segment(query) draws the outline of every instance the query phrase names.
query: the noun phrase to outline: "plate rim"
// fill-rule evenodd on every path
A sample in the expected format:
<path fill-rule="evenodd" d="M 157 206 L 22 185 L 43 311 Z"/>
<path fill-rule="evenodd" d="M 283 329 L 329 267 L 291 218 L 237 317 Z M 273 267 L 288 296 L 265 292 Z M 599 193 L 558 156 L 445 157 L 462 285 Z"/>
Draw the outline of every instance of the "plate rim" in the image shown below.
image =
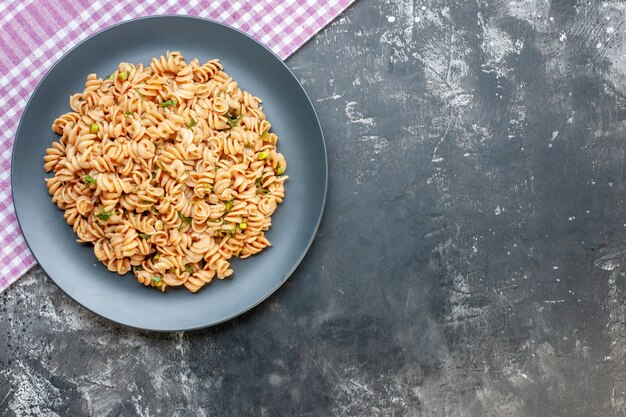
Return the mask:
<path fill-rule="evenodd" d="M 162 333 L 184 331 L 190 331 L 209 328 L 231 320 L 244 314 L 256 307 L 276 292 L 292 275 L 305 257 L 317 236 L 326 205 L 328 192 L 328 154 L 324 134 L 319 116 L 308 93 L 298 78 L 282 59 L 268 47 L 250 35 L 237 28 L 209 18 L 179 14 L 158 14 L 160 15 L 143 16 L 119 22 L 101 29 L 82 40 L 72 47 L 53 63 L 34 88 L 24 108 L 15 134 L 11 152 L 10 188 L 12 204 L 20 231 L 29 250 L 37 263 L 52 282 L 70 299 L 90 312 L 111 322 L 123 326 L 143 331 Z M 235 31 L 251 40 L 274 57 L 294 79 L 310 105 L 319 130 L 323 152 L 324 170 L 323 196 L 319 214 L 315 222 L 314 230 L 300 255 L 289 271 L 285 275 L 271 290 L 243 309 L 224 318 L 198 326 L 182 327 L 166 329 L 158 329 L 146 327 L 141 327 L 119 321 L 99 313 L 79 301 L 62 288 L 57 282 L 45 269 L 41 264 L 37 256 L 32 250 L 29 240 L 23 231 L 19 211 L 14 198 L 14 181 L 15 175 L 14 168 L 16 144 L 18 140 L 24 117 L 31 105 L 36 93 L 48 77 L 51 71 L 71 53 L 93 38 L 109 30 L 126 25 L 132 25 L 140 20 L 178 18 L 198 20 L 203 22 L 220 26 L 228 30 Z"/>

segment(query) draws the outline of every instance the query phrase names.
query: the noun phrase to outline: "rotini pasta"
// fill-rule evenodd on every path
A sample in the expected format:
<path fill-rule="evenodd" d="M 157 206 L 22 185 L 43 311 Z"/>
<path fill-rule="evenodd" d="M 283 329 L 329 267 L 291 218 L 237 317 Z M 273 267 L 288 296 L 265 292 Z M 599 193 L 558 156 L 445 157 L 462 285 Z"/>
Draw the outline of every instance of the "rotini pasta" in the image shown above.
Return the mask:
<path fill-rule="evenodd" d="M 264 235 L 271 225 L 271 216 L 284 197 L 286 160 L 276 149 L 277 138 L 263 112 L 260 99 L 245 91 L 226 73 L 217 59 L 201 65 L 196 58 L 187 64 L 180 52 L 169 52 L 164 56 L 153 58 L 150 66 L 121 63 L 115 72 L 104 78 L 88 75 L 84 91 L 70 96 L 71 111 L 57 118 L 52 125 L 52 131 L 62 136 L 45 152 L 44 170 L 55 174 L 45 180 L 53 202 L 64 212 L 64 218 L 78 236 L 77 242 L 93 244 L 95 256 L 111 270 L 122 275 L 132 271 L 139 283 L 163 291 L 169 286 L 183 286 L 194 293 L 215 278 L 224 279 L 233 273 L 229 261 L 232 257 L 246 258 L 271 245 Z"/>

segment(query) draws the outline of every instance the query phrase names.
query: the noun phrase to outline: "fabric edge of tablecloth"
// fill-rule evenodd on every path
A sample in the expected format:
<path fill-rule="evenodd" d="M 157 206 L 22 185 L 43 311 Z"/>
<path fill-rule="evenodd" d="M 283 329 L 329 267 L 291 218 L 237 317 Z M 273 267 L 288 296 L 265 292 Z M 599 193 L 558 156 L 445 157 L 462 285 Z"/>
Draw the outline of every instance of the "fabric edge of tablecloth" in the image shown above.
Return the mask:
<path fill-rule="evenodd" d="M 30 253 L 31 259 L 24 266 L 17 270 L 17 273 L 12 276 L 9 276 L 5 279 L 0 282 L 0 295 L 9 288 L 35 266 L 37 265 L 37 263 Z"/>
<path fill-rule="evenodd" d="M 347 11 L 357 0 L 349 0 L 347 4 L 343 7 L 339 8 L 336 13 L 329 15 L 329 19 L 321 26 L 315 31 L 303 39 L 302 43 L 296 48 L 291 51 L 283 57 L 279 57 L 284 61 L 286 60 L 304 46 L 315 36 L 324 29 L 328 27 L 335 19 L 343 13 Z"/>

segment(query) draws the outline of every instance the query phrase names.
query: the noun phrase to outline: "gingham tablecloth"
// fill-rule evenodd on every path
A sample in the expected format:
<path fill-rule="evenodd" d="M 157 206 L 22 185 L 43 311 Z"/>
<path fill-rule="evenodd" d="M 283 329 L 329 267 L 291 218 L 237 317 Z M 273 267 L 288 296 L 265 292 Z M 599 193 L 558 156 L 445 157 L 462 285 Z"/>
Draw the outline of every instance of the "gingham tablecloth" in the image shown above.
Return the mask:
<path fill-rule="evenodd" d="M 25 106 L 36 85 L 55 62 L 73 46 L 92 34 L 115 23 L 143 16 L 163 14 L 178 14 L 199 16 L 216 20 L 240 29 L 265 44 L 284 60 L 352 3 L 355 0 L 262 0 L 252 1 L 166 0 L 131 2 L 123 2 L 112 0 L 0 0 L 0 95 L 3 101 L 3 110 L 0 114 L 0 259 L 0 293 L 36 263 L 27 247 L 16 220 L 10 189 L 10 162 L 12 146 L 20 117 Z"/>

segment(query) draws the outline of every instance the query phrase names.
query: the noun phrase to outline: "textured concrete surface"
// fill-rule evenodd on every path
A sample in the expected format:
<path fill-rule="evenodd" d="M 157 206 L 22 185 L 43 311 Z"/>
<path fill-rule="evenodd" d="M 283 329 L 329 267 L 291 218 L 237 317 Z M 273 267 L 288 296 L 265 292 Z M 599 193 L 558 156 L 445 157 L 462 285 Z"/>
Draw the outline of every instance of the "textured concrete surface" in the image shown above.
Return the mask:
<path fill-rule="evenodd" d="M 479 1 L 361 0 L 288 61 L 315 101 L 326 134 L 331 171 L 328 207 L 317 239 L 305 261 L 283 288 L 252 312 L 216 328 L 186 333 L 150 334 L 115 326 L 73 303 L 37 268 L 0 296 L 0 415 L 13 416 L 364 416 L 626 416 L 626 231 L 624 169 L 626 145 L 626 5 L 620 2 Z"/>

